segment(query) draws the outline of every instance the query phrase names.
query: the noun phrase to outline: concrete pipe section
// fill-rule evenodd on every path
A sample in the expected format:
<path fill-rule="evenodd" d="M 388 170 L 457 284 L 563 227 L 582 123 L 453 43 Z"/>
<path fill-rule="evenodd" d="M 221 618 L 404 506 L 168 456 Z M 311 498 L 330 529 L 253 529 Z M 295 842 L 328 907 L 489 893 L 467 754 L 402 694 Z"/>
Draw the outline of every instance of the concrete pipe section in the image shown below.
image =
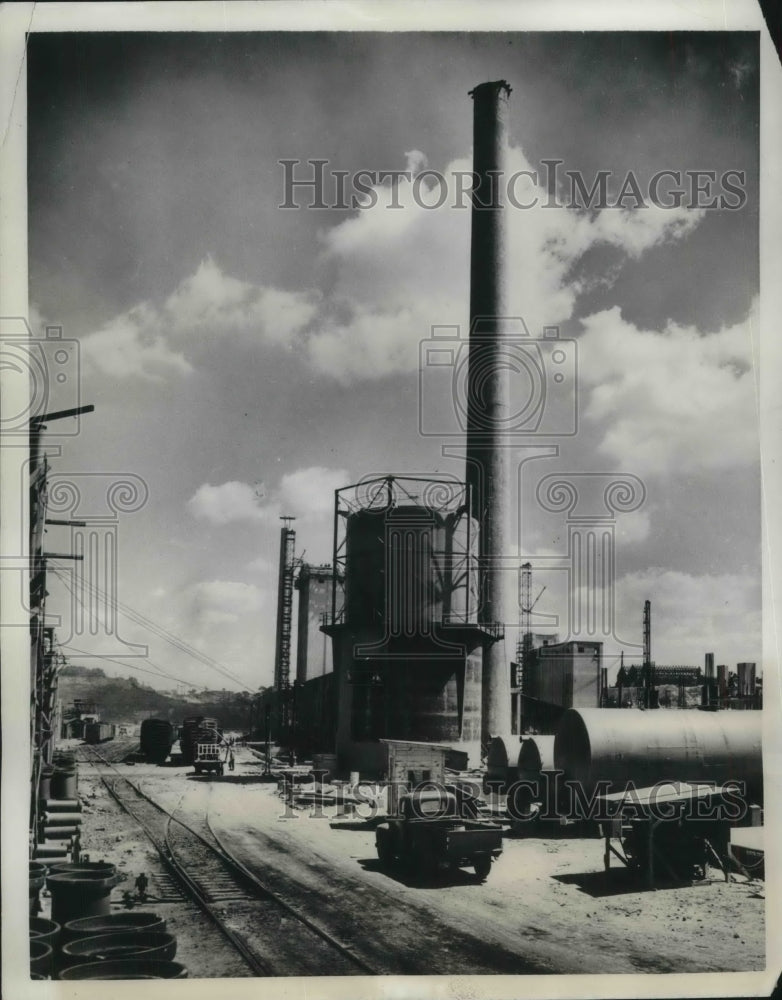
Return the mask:
<path fill-rule="evenodd" d="M 52 946 L 36 938 L 32 938 L 30 942 L 30 972 L 46 977 L 50 975 L 52 970 L 54 953 Z"/>
<path fill-rule="evenodd" d="M 63 928 L 63 939 L 69 941 L 81 938 L 99 936 L 116 933 L 136 933 L 143 932 L 166 933 L 166 920 L 155 913 L 139 911 L 112 913 L 104 916 L 80 918 L 69 922 Z"/>
<path fill-rule="evenodd" d="M 104 865 L 102 870 L 94 871 L 81 869 L 52 872 L 47 879 L 47 884 L 52 896 L 52 918 L 63 925 L 71 920 L 86 916 L 98 916 L 110 913 L 110 890 L 125 877 L 117 874 L 114 865 Z"/>
<path fill-rule="evenodd" d="M 68 852 L 66 848 L 38 842 L 34 848 L 34 852 L 37 859 L 48 864 L 53 861 L 66 860 Z"/>
<path fill-rule="evenodd" d="M 29 912 L 32 916 L 36 915 L 40 907 L 39 902 L 39 893 L 44 884 L 47 868 L 45 864 L 35 861 L 29 861 Z"/>
<path fill-rule="evenodd" d="M 82 815 L 80 811 L 70 810 L 68 811 L 47 811 L 43 813 L 43 822 L 49 825 L 69 825 L 82 823 Z"/>
<path fill-rule="evenodd" d="M 59 861 L 48 864 L 50 874 L 71 873 L 85 873 L 97 875 L 101 875 L 105 877 L 116 874 L 116 865 L 109 862 L 103 861 L 90 862 L 86 861 L 74 862 Z"/>
<path fill-rule="evenodd" d="M 120 980 L 143 979 L 187 979 L 187 969 L 179 963 L 171 961 L 127 960 L 110 961 L 84 964 L 62 970 L 57 977 L 61 980 Z"/>
<path fill-rule="evenodd" d="M 30 938 L 49 945 L 53 949 L 55 949 L 59 940 L 61 932 L 61 928 L 59 924 L 54 921 L 41 917 L 31 917 L 29 922 L 30 934 Z"/>
<path fill-rule="evenodd" d="M 57 799 L 51 798 L 45 800 L 45 809 L 48 813 L 75 812 L 80 812 L 82 808 L 80 801 L 74 797 L 67 799 Z"/>
<path fill-rule="evenodd" d="M 594 709 L 568 709 L 563 716 L 554 743 L 555 766 L 564 772 L 564 779 L 581 783 L 586 789 L 593 789 L 598 781 L 608 781 L 613 791 L 622 790 L 630 781 L 638 788 L 664 781 L 714 782 L 745 781 L 748 799 L 762 798 L 761 715 L 755 711 L 732 711 L 710 712 L 678 710 Z"/>
<path fill-rule="evenodd" d="M 70 966 L 100 961 L 135 959 L 161 961 L 170 961 L 175 957 L 177 948 L 176 936 L 166 933 L 156 933 L 132 931 L 99 935 L 92 937 L 74 939 L 62 947 L 63 964 Z"/>

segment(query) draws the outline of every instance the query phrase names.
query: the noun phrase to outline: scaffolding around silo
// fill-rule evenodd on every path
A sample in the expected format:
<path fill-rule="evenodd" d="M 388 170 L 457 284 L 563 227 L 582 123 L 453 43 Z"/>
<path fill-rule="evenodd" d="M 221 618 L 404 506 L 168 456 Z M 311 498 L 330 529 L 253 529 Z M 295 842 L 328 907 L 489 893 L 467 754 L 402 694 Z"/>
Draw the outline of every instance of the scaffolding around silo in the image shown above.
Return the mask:
<path fill-rule="evenodd" d="M 334 530 L 334 588 L 331 614 L 325 615 L 323 629 L 332 637 L 334 662 L 339 690 L 338 749 L 343 759 L 350 759 L 353 768 L 371 769 L 381 750 L 379 739 L 395 739 L 448 743 L 462 748 L 477 762 L 480 757 L 482 645 L 502 636 L 501 624 L 481 624 L 478 557 L 479 527 L 470 513 L 469 486 L 454 479 L 388 475 L 371 478 L 336 491 Z"/>

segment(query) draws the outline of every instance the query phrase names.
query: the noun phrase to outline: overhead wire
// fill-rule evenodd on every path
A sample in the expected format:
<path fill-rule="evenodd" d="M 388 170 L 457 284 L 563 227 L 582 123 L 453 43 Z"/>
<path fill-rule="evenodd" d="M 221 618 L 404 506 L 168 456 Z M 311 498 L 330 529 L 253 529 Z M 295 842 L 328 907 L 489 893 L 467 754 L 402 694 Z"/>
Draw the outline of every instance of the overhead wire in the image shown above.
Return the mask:
<path fill-rule="evenodd" d="M 80 581 L 92 595 L 104 600 L 108 599 L 121 613 L 142 627 L 150 631 L 159 638 L 168 642 L 180 651 L 197 660 L 220 675 L 245 689 L 247 685 L 246 681 L 235 674 L 212 658 L 191 646 L 187 642 L 134 609 L 111 597 L 96 584 L 82 577 Z M 69 592 L 86 610 L 87 606 L 75 587 L 65 574 L 53 567 L 52 571 Z M 153 663 L 147 656 L 147 662 Z"/>
<path fill-rule="evenodd" d="M 96 584 L 82 577 L 79 582 L 84 586 L 95 596 L 108 601 L 124 615 L 181 651 L 207 665 L 235 683 L 245 686 L 246 682 L 213 658 L 192 646 L 182 639 L 160 625 L 129 606 L 112 597 Z M 58 574 L 58 578 L 64 581 L 63 577 Z"/>
<path fill-rule="evenodd" d="M 61 648 L 68 650 L 69 654 L 74 653 L 108 662 L 115 663 L 128 669 L 165 677 L 168 679 L 193 687 L 192 680 L 186 680 L 175 675 L 169 673 L 162 668 L 145 658 L 145 662 L 148 662 L 157 669 L 149 670 L 134 663 L 128 663 L 110 656 L 101 655 L 96 657 L 92 654 L 85 650 L 80 649 L 66 642 Z"/>
<path fill-rule="evenodd" d="M 191 646 L 185 641 L 129 606 L 106 594 L 104 590 L 97 585 L 82 577 L 80 582 L 92 595 L 109 602 L 128 618 L 151 632 L 159 638 L 163 639 L 181 651 L 205 664 L 233 682 L 245 687 L 247 683 L 217 661 Z M 54 569 L 53 571 L 69 590 L 73 594 L 73 588 L 61 573 Z M 74 595 L 85 606 L 79 595 Z"/>

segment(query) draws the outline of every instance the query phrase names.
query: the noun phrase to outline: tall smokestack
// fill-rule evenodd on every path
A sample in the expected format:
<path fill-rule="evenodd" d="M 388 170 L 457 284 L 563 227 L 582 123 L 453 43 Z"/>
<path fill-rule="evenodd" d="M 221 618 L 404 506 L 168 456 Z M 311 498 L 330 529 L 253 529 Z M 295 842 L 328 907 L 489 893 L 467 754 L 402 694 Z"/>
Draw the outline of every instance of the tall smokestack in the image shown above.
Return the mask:
<path fill-rule="evenodd" d="M 483 83 L 470 92 L 474 102 L 473 135 L 473 169 L 475 176 L 471 239 L 470 340 L 467 418 L 467 482 L 471 485 L 472 513 L 480 522 L 481 623 L 504 622 L 509 594 L 501 559 L 509 554 L 510 522 L 509 462 L 507 433 L 510 410 L 508 371 L 504 364 L 507 308 L 506 241 L 507 226 L 502 194 L 507 177 L 507 113 L 511 87 L 504 81 Z M 511 722 L 510 674 L 502 643 L 488 640 L 483 650 L 482 738 L 509 732 Z"/>

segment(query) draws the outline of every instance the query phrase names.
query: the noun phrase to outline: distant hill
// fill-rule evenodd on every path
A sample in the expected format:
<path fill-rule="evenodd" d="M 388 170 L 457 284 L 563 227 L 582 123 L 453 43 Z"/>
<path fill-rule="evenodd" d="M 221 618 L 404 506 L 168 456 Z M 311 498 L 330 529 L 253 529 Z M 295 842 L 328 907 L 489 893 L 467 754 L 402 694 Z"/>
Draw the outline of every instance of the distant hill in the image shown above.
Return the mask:
<path fill-rule="evenodd" d="M 102 669 L 68 665 L 59 674 L 58 694 L 65 718 L 75 699 L 94 703 L 102 721 L 112 723 L 137 724 L 147 718 L 163 718 L 178 724 L 187 716 L 202 715 L 217 718 L 223 728 L 244 731 L 249 725 L 250 704 L 253 696 L 251 692 L 213 692 L 177 697 L 160 692 L 132 677 L 124 678 L 108 677 Z"/>

